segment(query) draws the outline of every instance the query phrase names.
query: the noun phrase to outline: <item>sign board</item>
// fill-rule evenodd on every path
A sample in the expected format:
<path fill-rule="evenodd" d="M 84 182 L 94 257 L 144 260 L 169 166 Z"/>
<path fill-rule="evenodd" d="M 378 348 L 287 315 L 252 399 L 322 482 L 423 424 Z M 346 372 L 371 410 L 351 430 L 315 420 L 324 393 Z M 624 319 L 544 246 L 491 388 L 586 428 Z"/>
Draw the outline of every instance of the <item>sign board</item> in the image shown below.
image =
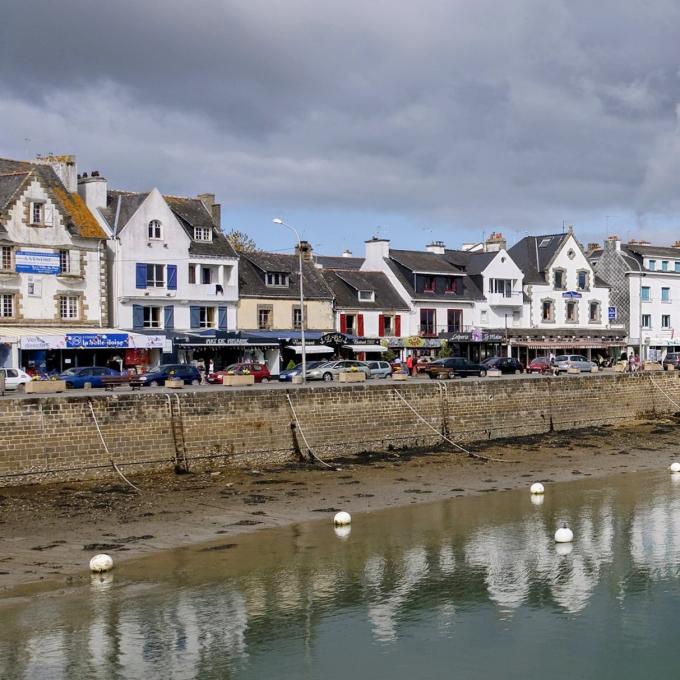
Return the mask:
<path fill-rule="evenodd" d="M 341 333 L 327 333 L 322 335 L 319 341 L 320 344 L 329 345 L 341 345 L 346 344 L 348 340 L 347 336 Z"/>
<path fill-rule="evenodd" d="M 23 250 L 18 250 L 15 254 L 15 272 L 20 273 L 45 274 L 59 274 L 61 270 L 59 253 Z"/>
<path fill-rule="evenodd" d="M 66 334 L 66 348 L 77 349 L 104 348 L 128 348 L 128 334 Z"/>
<path fill-rule="evenodd" d="M 615 306 L 609 306 L 608 309 L 608 319 L 609 321 L 613 321 L 617 319 L 617 307 Z"/>
<path fill-rule="evenodd" d="M 562 293 L 562 297 L 568 299 L 574 300 L 582 298 L 582 294 L 578 292 L 574 291 L 566 291 Z"/>
<path fill-rule="evenodd" d="M 20 350 L 36 350 L 59 349 L 65 348 L 65 339 L 64 335 L 56 335 L 52 336 L 21 336 L 19 343 Z"/>

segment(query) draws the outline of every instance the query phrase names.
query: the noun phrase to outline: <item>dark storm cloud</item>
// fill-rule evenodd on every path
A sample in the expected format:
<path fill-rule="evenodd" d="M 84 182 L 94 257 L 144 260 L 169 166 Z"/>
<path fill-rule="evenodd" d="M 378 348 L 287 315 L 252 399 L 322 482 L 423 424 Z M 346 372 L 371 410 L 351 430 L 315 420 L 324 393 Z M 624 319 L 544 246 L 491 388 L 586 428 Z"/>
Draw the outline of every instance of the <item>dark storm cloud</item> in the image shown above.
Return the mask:
<path fill-rule="evenodd" d="M 5 152 L 23 155 L 21 139 L 34 151 L 77 151 L 80 159 L 100 165 L 119 186 L 154 185 L 182 193 L 215 186 L 226 204 L 282 203 L 313 209 L 388 211 L 470 227 L 499 223 L 515 229 L 539 229 L 559 218 L 621 212 L 670 214 L 680 209 L 679 47 L 680 12 L 676 2 L 657 0 L 646 2 L 513 0 L 392 2 L 230 1 L 119 0 L 103 3 L 86 0 L 24 0 L 5 10 L 0 32 L 0 104 Z"/>

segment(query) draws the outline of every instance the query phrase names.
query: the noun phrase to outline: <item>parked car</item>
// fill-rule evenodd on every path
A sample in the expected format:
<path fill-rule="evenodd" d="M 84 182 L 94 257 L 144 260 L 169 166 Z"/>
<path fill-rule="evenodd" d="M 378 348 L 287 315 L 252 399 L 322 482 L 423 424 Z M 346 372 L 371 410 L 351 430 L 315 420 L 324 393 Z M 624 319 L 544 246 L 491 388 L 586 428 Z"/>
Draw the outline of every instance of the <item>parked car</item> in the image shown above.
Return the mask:
<path fill-rule="evenodd" d="M 482 377 L 486 376 L 487 370 L 485 366 L 474 363 L 463 357 L 452 357 L 433 361 L 422 371 L 432 379 L 439 378 L 444 378 L 465 377 L 471 375 Z"/>
<path fill-rule="evenodd" d="M 590 372 L 596 365 L 595 363 L 589 360 L 584 355 L 559 355 L 555 357 L 555 369 L 557 373 L 565 373 L 570 368 L 574 368 L 579 370 L 582 372 Z"/>
<path fill-rule="evenodd" d="M 279 372 L 279 381 L 292 381 L 292 378 L 302 374 L 302 363 L 300 362 L 292 368 Z M 314 361 L 306 361 L 306 368 L 308 374 L 311 369 L 312 370 L 323 364 L 328 363 L 328 361 L 326 360 L 321 361 L 318 360 Z"/>
<path fill-rule="evenodd" d="M 416 372 L 419 373 L 423 372 L 426 367 L 436 359 L 433 357 L 424 355 L 417 358 L 416 368 Z"/>
<path fill-rule="evenodd" d="M 132 382 L 144 385 L 153 386 L 161 386 L 165 384 L 166 379 L 171 378 L 181 379 L 185 384 L 198 385 L 201 381 L 201 375 L 197 368 L 191 365 L 183 364 L 168 364 L 161 365 L 132 380 Z"/>
<path fill-rule="evenodd" d="M 367 379 L 370 378 L 370 369 L 366 363 L 354 360 L 338 360 L 324 363 L 317 367 L 307 372 L 307 380 L 318 380 L 331 381 L 337 378 L 341 371 L 349 371 L 355 368 L 365 373 Z"/>
<path fill-rule="evenodd" d="M 519 374 L 524 372 L 524 366 L 518 359 L 510 357 L 491 357 L 484 360 L 481 364 L 488 369 L 500 370 L 502 374 Z"/>
<path fill-rule="evenodd" d="M 367 361 L 366 364 L 368 365 L 370 372 L 370 378 L 386 378 L 391 377 L 392 373 L 392 368 L 390 364 L 386 361 Z"/>
<path fill-rule="evenodd" d="M 13 368 L 0 368 L 0 375 L 4 375 L 5 379 L 5 388 L 7 391 L 11 390 L 20 392 L 24 392 L 25 384 L 31 382 L 31 377 L 21 369 Z"/>
<path fill-rule="evenodd" d="M 223 375 L 227 374 L 242 375 L 247 372 L 253 375 L 255 383 L 268 383 L 271 379 L 271 374 L 266 364 L 259 362 L 243 362 L 233 364 L 222 370 L 208 374 L 206 379 L 209 384 L 223 384 Z"/>
<path fill-rule="evenodd" d="M 680 370 L 680 353 L 668 353 L 663 361 L 664 370 L 667 366 L 672 365 L 676 370 Z"/>
<path fill-rule="evenodd" d="M 527 373 L 542 373 L 540 374 L 550 373 L 553 371 L 553 367 L 550 362 L 550 358 L 546 356 L 540 356 L 542 357 L 537 357 L 530 362 L 526 369 Z"/>
<path fill-rule="evenodd" d="M 90 366 L 92 367 L 70 368 L 60 374 L 59 379 L 64 380 L 68 389 L 79 388 L 83 388 L 86 383 L 90 383 L 92 387 L 103 387 L 102 378 L 105 376 L 119 376 L 120 372 L 107 367 Z"/>

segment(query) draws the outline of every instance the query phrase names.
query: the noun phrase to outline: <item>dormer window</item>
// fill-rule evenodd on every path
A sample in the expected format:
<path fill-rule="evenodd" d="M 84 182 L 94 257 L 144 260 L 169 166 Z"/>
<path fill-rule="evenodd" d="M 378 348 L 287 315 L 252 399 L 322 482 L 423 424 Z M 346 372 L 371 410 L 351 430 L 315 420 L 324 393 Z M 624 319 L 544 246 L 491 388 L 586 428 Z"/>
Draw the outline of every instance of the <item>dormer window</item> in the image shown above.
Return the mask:
<path fill-rule="evenodd" d="M 147 234 L 149 239 L 158 240 L 162 240 L 162 226 L 160 220 L 151 220 L 148 224 L 148 232 Z"/>
<path fill-rule="evenodd" d="M 436 282 L 435 276 L 427 275 L 424 282 L 424 292 L 431 292 L 431 293 L 435 292 L 435 288 Z"/>
<path fill-rule="evenodd" d="M 450 277 L 447 281 L 445 292 L 451 294 L 457 294 L 459 291 L 458 284 L 458 279 L 454 277 Z"/>
<path fill-rule="evenodd" d="M 208 227 L 194 227 L 194 240 L 197 241 L 208 242 L 212 241 L 212 229 Z"/>
<path fill-rule="evenodd" d="M 45 203 L 42 201 L 32 201 L 30 209 L 31 220 L 31 224 L 37 225 L 41 225 L 45 224 Z"/>
<path fill-rule="evenodd" d="M 651 271 L 655 271 L 656 269 L 656 260 L 652 259 L 648 260 L 648 269 Z"/>
<path fill-rule="evenodd" d="M 359 301 L 366 302 L 375 302 L 375 295 L 374 291 L 368 290 L 358 290 L 358 297 Z"/>
<path fill-rule="evenodd" d="M 289 274 L 285 273 L 277 272 L 266 272 L 266 285 L 269 287 L 289 287 Z"/>

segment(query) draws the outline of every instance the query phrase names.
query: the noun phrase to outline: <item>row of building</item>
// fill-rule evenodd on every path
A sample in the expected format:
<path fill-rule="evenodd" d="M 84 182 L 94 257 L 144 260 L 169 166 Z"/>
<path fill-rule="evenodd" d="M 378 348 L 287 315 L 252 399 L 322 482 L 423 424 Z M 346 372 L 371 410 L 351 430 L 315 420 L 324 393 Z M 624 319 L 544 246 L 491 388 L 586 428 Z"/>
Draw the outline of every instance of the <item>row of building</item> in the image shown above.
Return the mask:
<path fill-rule="evenodd" d="M 0 365 L 39 371 L 116 362 L 121 368 L 144 367 L 162 362 L 212 362 L 218 367 L 243 359 L 266 361 L 273 374 L 300 356 L 303 315 L 308 355 L 320 358 L 335 356 L 378 358 L 387 352 L 437 354 L 445 343 L 449 351 L 478 361 L 493 355 L 513 355 L 526 362 L 538 354 L 572 352 L 605 357 L 637 345 L 648 356 L 680 347 L 673 327 L 680 324 L 680 247 L 658 248 L 642 243 L 623 244 L 613 236 L 602 246 L 581 247 L 571 229 L 563 233 L 524 237 L 509 249 L 501 234 L 493 234 L 483 242 L 452 249 L 437 241 L 421 251 L 393 249 L 387 239 L 369 238 L 362 257 L 317 255 L 308 242 L 301 242 L 304 311 L 300 306 L 299 256 L 258 251 L 236 253 L 221 229 L 220 207 L 212 194 L 187 197 L 164 195 L 157 189 L 139 193 L 111 189 L 98 171 L 78 174 L 73 156 L 47 156 L 29 162 L 0 159 Z"/>

